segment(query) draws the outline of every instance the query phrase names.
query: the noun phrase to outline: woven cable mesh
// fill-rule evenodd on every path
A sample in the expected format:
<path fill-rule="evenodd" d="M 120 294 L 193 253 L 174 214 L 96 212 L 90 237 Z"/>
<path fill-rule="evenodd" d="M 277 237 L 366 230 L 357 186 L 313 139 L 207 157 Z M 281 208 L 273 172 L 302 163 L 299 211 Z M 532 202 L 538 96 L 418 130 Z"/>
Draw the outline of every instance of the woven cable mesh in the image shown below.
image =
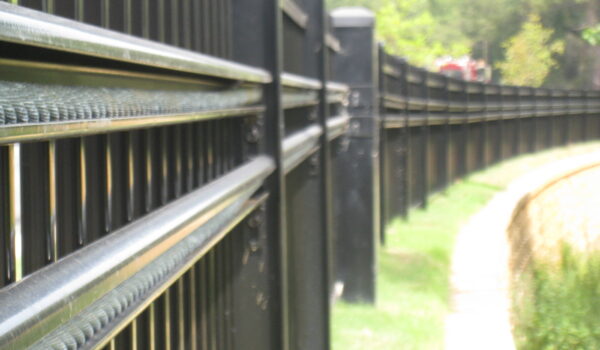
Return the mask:
<path fill-rule="evenodd" d="M 260 87 L 246 87 L 220 91 L 182 91 L 160 90 L 139 90 L 126 88 L 69 86 L 0 81 L 0 125 L 21 124 L 47 122 L 87 120 L 188 113 L 246 106 L 260 102 L 262 94 Z"/>

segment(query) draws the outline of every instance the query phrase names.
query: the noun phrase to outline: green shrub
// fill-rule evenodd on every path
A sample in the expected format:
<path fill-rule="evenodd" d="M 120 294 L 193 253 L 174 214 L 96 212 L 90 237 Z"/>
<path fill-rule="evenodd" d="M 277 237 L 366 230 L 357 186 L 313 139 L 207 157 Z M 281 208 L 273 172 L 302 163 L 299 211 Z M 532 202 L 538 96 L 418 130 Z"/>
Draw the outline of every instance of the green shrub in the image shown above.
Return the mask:
<path fill-rule="evenodd" d="M 517 286 L 521 293 L 529 294 L 522 300 L 516 302 L 516 336 L 518 348 L 523 350 L 560 349 L 600 349 L 600 253 L 587 253 L 577 252 L 564 243 L 560 262 L 552 263 L 537 261 L 533 262 L 529 274 L 529 278 L 522 278 L 521 282 L 530 282 L 530 286 Z"/>

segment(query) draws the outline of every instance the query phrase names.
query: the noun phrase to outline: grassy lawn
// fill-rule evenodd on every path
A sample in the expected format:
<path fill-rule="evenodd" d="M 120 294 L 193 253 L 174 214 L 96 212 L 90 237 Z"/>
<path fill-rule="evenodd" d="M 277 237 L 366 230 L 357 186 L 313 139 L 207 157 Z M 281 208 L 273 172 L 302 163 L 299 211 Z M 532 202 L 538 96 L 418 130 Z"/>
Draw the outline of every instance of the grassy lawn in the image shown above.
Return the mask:
<path fill-rule="evenodd" d="M 594 143 L 543 152 L 533 155 L 523 156 L 497 165 L 454 184 L 443 193 L 432 197 L 426 210 L 412 210 L 409 221 L 396 220 L 388 228 L 386 246 L 380 249 L 376 305 L 354 305 L 338 302 L 333 308 L 332 340 L 333 350 L 372 349 L 442 349 L 444 339 L 444 320 L 449 308 L 449 275 L 454 238 L 463 223 L 486 204 L 495 193 L 503 189 L 514 179 L 546 162 L 598 149 L 600 143 Z"/>

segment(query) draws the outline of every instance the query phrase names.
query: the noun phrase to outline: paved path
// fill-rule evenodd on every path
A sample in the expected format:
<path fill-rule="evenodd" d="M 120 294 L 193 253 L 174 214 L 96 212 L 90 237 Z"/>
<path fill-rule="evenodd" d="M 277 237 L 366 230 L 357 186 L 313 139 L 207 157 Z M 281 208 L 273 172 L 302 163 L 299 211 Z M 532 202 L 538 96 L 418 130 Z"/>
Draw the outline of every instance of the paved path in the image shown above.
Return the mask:
<path fill-rule="evenodd" d="M 510 247 L 506 232 L 516 209 L 530 198 L 534 198 L 550 184 L 568 177 L 582 169 L 600 164 L 600 152 L 593 152 L 549 163 L 529 173 L 510 184 L 506 190 L 494 196 L 492 200 L 463 227 L 458 235 L 453 255 L 451 280 L 452 290 L 451 311 L 446 320 L 446 350 L 490 349 L 509 350 L 515 349 L 511 328 L 510 316 L 509 271 Z"/>
<path fill-rule="evenodd" d="M 502 193 L 495 196 L 488 205 L 471 219 L 458 235 L 453 255 L 451 283 L 452 287 L 451 313 L 446 319 L 446 350 L 495 349 L 510 350 L 514 348 L 510 326 L 509 276 L 508 270 L 509 246 L 504 230 L 507 215 L 497 215 L 502 211 L 511 210 L 507 206 L 506 196 Z"/>

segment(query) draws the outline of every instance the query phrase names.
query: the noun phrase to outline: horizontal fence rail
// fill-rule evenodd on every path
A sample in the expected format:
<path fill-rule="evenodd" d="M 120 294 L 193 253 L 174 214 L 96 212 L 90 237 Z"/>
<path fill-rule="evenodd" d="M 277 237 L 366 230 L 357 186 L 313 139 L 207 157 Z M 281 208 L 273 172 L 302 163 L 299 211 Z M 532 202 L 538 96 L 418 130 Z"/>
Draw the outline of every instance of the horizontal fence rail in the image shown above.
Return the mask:
<path fill-rule="evenodd" d="M 0 295 L 1 315 L 0 342 L 11 348 L 35 347 L 40 348 L 69 347 L 71 343 L 86 348 L 102 342 L 115 331 L 106 328 L 118 328 L 143 307 L 152 294 L 158 294 L 195 262 L 196 258 L 203 255 L 238 221 L 259 204 L 261 200 L 246 203 L 273 169 L 274 163 L 269 158 L 258 158 L 201 188 L 184 196 L 139 220 L 116 231 L 106 237 L 31 275 L 21 283 L 10 286 Z M 56 325 L 66 321 L 63 325 L 55 329 Z"/>
<path fill-rule="evenodd" d="M 331 303 L 339 296 L 349 301 L 374 302 L 377 248 L 385 238 L 385 226 L 397 217 L 406 217 L 410 208 L 427 205 L 428 196 L 476 170 L 518 154 L 600 137 L 600 93 L 593 91 L 566 91 L 465 82 L 423 70 L 385 52 L 374 40 L 374 15 L 363 8 L 338 9 L 327 15 L 322 0 L 246 0 L 150 1 L 17 0 L 0 2 L 0 348 L 139 349 L 329 349 Z"/>
<path fill-rule="evenodd" d="M 260 69 L 242 66 L 235 63 L 204 55 L 197 54 L 165 45 L 106 30 L 74 21 L 67 20 L 33 11 L 20 7 L 0 3 L 0 10 L 3 14 L 0 23 L 0 40 L 6 43 L 20 44 L 55 50 L 94 57 L 102 57 L 134 64 L 149 65 L 158 68 L 174 70 L 220 78 L 225 78 L 265 83 L 270 81 L 269 74 Z"/>

